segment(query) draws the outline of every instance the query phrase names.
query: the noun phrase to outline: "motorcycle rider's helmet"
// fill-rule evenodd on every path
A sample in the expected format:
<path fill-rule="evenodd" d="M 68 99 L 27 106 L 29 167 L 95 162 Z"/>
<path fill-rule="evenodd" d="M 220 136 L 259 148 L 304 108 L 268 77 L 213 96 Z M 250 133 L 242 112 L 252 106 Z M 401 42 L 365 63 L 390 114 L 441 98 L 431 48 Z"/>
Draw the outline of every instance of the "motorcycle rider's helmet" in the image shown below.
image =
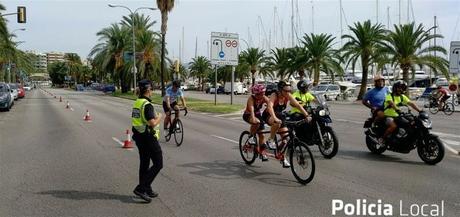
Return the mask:
<path fill-rule="evenodd" d="M 312 84 L 310 80 L 300 80 L 297 84 L 297 88 L 298 90 L 305 91 L 309 89 L 311 85 Z"/>
<path fill-rule="evenodd" d="M 396 81 L 394 84 L 393 82 L 392 92 L 395 93 L 396 93 L 396 89 L 399 87 L 404 91 L 402 92 L 406 91 L 407 87 L 407 83 L 406 82 L 402 80 L 400 80 Z"/>

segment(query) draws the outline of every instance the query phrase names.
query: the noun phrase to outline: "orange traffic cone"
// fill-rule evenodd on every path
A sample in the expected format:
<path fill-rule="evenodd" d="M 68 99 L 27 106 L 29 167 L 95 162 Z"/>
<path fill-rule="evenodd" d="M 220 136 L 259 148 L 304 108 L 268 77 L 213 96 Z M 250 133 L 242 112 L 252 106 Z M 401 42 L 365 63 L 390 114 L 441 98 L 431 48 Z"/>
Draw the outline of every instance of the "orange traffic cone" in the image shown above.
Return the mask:
<path fill-rule="evenodd" d="M 133 148 L 133 144 L 131 140 L 131 135 L 129 131 L 129 129 L 127 129 L 126 132 L 127 138 L 124 142 L 123 148 Z"/>
<path fill-rule="evenodd" d="M 62 102 L 62 97 L 60 96 L 59 102 Z"/>
<path fill-rule="evenodd" d="M 91 122 L 91 117 L 88 110 L 87 109 L 85 116 L 84 117 L 84 121 Z"/>
<path fill-rule="evenodd" d="M 67 100 L 66 109 L 70 109 L 70 104 Z"/>

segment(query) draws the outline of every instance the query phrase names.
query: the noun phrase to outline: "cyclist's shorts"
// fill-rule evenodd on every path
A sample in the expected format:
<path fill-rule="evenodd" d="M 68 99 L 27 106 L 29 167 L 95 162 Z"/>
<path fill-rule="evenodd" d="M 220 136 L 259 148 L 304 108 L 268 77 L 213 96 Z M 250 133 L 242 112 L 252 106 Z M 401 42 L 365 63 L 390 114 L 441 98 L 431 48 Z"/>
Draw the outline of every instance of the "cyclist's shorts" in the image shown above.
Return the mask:
<path fill-rule="evenodd" d="M 264 122 L 260 113 L 255 113 L 255 117 L 260 121 L 259 129 L 257 130 L 264 130 L 264 128 L 265 122 Z M 248 123 L 250 124 L 249 119 L 250 121 L 250 115 L 249 113 L 245 113 L 244 115 L 243 113 L 243 120 Z"/>
<path fill-rule="evenodd" d="M 165 113 L 169 112 L 171 110 L 169 110 L 165 101 L 163 101 L 163 109 Z M 172 109 L 177 105 L 177 101 L 174 102 L 170 104 L 171 109 Z"/>

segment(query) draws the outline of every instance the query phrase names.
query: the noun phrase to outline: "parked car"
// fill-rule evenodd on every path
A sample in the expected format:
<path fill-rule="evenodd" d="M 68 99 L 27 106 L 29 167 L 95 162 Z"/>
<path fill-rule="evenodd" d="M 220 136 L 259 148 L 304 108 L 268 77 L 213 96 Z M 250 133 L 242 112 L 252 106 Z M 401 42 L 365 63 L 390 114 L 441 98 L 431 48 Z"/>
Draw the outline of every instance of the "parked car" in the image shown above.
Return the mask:
<path fill-rule="evenodd" d="M 245 87 L 243 83 L 239 82 L 234 82 L 233 85 L 233 91 L 235 95 L 242 94 L 246 94 L 248 93 L 248 89 Z M 231 82 L 227 82 L 225 83 L 224 92 L 226 94 L 230 94 L 231 92 Z"/>
<path fill-rule="evenodd" d="M 0 109 L 4 109 L 7 111 L 11 110 L 10 109 L 14 104 L 14 99 L 12 96 L 12 91 L 7 83 L 0 83 Z"/>
<path fill-rule="evenodd" d="M 103 91 L 103 92 L 107 93 L 111 92 L 115 92 L 116 88 L 115 89 L 115 85 L 111 84 L 108 84 L 104 86 Z"/>
<path fill-rule="evenodd" d="M 312 93 L 316 95 L 322 95 L 324 96 L 326 100 L 337 100 L 339 95 L 340 95 L 340 88 L 338 85 L 328 84 L 323 84 L 317 86 L 312 89 Z"/>
<path fill-rule="evenodd" d="M 10 88 L 12 95 L 15 101 L 16 100 L 19 98 L 19 94 L 18 87 L 16 84 L 11 83 L 9 84 L 8 84 Z"/>
<path fill-rule="evenodd" d="M 76 91 L 84 91 L 85 89 L 86 88 L 82 85 L 84 84 L 77 84 L 75 88 Z"/>
<path fill-rule="evenodd" d="M 29 91 L 33 88 L 28 84 L 25 84 L 23 88 L 25 89 L 23 90 Z"/>
<path fill-rule="evenodd" d="M 265 94 L 266 96 L 270 96 L 272 93 L 277 91 L 277 83 L 267 83 L 266 86 L 266 90 Z"/>
<path fill-rule="evenodd" d="M 224 88 L 223 86 L 219 86 L 217 89 L 217 94 L 224 94 Z M 210 87 L 208 91 L 208 88 L 206 91 L 208 92 L 206 93 L 213 94 L 215 93 L 215 87 Z"/>
<path fill-rule="evenodd" d="M 188 86 L 184 84 L 182 84 L 180 88 L 181 88 L 182 91 L 184 91 L 188 90 Z"/>
<path fill-rule="evenodd" d="M 20 98 L 24 98 L 25 96 L 25 91 L 22 85 L 21 84 L 17 84 L 18 88 L 18 97 Z"/>

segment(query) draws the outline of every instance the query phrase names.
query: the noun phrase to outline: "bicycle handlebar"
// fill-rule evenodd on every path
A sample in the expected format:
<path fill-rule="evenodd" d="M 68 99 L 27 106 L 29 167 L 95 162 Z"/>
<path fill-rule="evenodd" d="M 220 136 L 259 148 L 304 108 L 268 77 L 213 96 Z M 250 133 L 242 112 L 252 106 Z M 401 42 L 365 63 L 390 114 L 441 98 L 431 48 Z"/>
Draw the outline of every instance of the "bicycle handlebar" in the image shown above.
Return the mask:
<path fill-rule="evenodd" d="M 185 117 L 188 113 L 188 109 L 186 108 L 180 108 L 178 111 L 185 111 L 184 114 Z M 175 111 L 177 110 L 171 109 L 170 113 L 172 114 L 170 115 L 176 114 L 177 111 Z"/>

